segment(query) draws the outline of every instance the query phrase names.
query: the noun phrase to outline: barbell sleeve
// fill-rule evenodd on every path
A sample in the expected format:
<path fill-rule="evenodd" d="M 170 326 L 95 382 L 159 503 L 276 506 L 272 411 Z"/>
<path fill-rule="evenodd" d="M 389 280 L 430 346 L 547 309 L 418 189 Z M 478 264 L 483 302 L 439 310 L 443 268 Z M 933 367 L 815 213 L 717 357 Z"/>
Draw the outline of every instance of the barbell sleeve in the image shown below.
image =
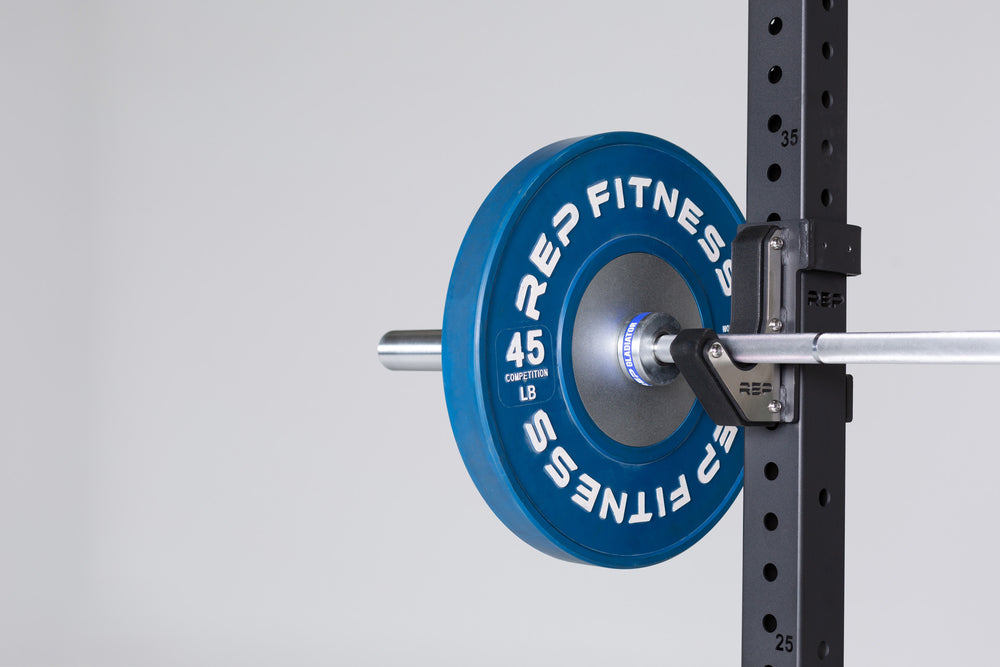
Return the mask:
<path fill-rule="evenodd" d="M 442 330 L 401 330 L 387 332 L 378 343 L 377 349 L 380 362 L 387 368 L 391 370 L 416 371 L 442 371 Z"/>

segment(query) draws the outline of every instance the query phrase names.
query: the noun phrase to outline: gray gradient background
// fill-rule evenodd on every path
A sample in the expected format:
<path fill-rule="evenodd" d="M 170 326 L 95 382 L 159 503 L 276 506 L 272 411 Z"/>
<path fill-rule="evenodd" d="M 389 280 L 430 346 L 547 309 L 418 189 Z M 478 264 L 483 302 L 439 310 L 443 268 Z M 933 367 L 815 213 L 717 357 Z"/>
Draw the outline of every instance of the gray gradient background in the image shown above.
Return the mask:
<path fill-rule="evenodd" d="M 741 502 L 695 547 L 670 562 L 640 571 L 610 571 L 555 561 L 522 544 L 492 516 L 466 475 L 452 439 L 438 375 L 392 374 L 378 366 L 373 345 L 386 328 L 439 326 L 450 267 L 468 222 L 494 182 L 526 153 L 559 138 L 615 129 L 653 132 L 683 146 L 712 168 L 741 204 L 745 199 L 746 2 L 245 3 L 213 2 L 2 2 L 0 11 L 0 665 L 509 665 L 739 664 Z M 851 6 L 850 218 L 864 228 L 864 276 L 851 280 L 853 330 L 1000 328 L 996 294 L 998 99 L 995 32 L 1000 8 L 971 0 L 943 3 L 880 0 Z M 856 367 L 856 422 L 848 427 L 847 656 L 853 666 L 995 663 L 998 618 L 996 368 Z"/>

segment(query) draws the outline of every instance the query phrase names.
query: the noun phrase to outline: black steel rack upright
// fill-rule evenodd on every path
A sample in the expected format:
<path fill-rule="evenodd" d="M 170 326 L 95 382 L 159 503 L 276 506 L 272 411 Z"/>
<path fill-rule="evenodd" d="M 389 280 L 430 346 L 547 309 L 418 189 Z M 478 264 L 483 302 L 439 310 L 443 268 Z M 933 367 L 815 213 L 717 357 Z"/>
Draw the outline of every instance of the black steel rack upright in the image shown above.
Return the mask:
<path fill-rule="evenodd" d="M 746 667 L 823 666 L 844 664 L 844 576 L 845 422 L 850 420 L 850 379 L 843 366 L 818 366 L 783 370 L 794 375 L 794 421 L 773 428 L 754 427 L 746 429 L 744 516 L 742 664 Z M 846 227 L 847 135 L 847 0 L 751 0 L 749 4 L 747 225 L 769 222 L 778 227 L 808 224 L 818 234 L 839 238 Z M 832 262 L 802 267 L 785 287 L 784 332 L 846 332 L 846 274 Z M 741 318 L 744 305 L 734 292 L 734 330 Z"/>

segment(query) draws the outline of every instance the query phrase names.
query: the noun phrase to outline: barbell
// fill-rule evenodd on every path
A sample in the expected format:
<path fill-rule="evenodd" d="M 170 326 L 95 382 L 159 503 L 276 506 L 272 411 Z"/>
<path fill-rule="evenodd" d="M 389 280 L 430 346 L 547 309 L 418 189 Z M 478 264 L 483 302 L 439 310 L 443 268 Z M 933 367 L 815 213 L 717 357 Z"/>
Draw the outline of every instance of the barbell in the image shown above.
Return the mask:
<path fill-rule="evenodd" d="M 742 334 L 720 335 L 720 342 L 734 360 L 742 363 L 813 364 L 989 364 L 1000 363 L 1000 331 L 951 331 L 935 332 L 802 333 L 773 336 L 762 334 Z M 405 371 L 441 371 L 441 330 L 433 330 L 401 330 L 387 332 L 378 343 L 377 352 L 380 361 L 388 370 Z M 656 363 L 663 365 L 673 363 L 670 346 L 676 336 L 663 334 L 650 342 Z"/>

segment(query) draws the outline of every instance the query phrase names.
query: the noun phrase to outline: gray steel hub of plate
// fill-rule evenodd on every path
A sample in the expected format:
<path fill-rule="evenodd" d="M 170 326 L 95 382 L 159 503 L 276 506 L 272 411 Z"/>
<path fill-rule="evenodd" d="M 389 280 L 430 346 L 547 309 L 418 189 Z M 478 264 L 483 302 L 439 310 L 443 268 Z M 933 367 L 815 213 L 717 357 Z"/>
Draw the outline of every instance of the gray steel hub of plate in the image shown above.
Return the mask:
<path fill-rule="evenodd" d="M 682 377 L 660 386 L 642 386 L 625 375 L 618 361 L 618 342 L 623 329 L 636 315 L 646 312 L 670 314 L 680 328 L 698 328 L 703 326 L 698 304 L 693 293 L 681 275 L 664 259 L 645 253 L 630 253 L 615 258 L 598 271 L 584 291 L 574 322 L 571 349 L 574 378 L 582 403 L 596 426 L 611 439 L 631 447 L 651 446 L 667 438 L 682 424 L 694 405 L 696 397 Z"/>

